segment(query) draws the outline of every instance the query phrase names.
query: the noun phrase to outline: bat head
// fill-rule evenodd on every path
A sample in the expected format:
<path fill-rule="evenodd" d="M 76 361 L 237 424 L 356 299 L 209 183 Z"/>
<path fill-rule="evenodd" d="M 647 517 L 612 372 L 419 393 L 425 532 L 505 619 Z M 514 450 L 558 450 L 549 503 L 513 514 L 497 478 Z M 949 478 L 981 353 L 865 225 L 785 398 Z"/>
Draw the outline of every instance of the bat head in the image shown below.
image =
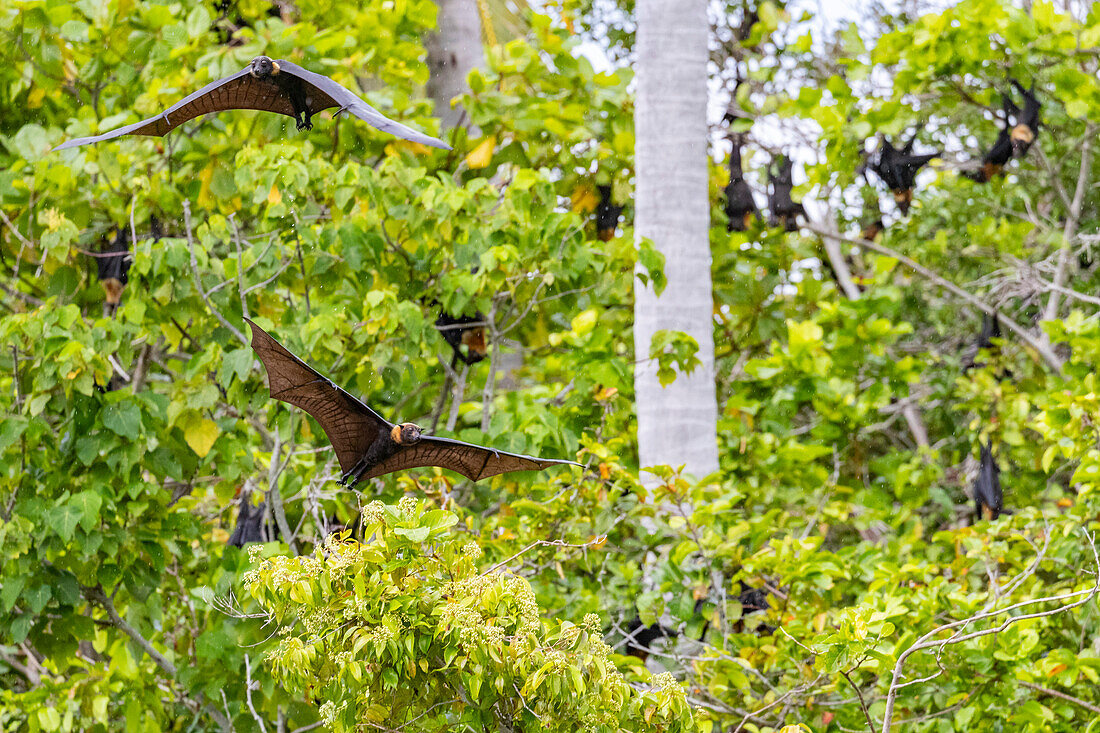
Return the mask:
<path fill-rule="evenodd" d="M 420 441 L 422 433 L 422 428 L 416 424 L 410 423 L 402 423 L 393 427 L 391 431 L 391 437 L 395 443 L 402 446 L 413 445 Z"/>
<path fill-rule="evenodd" d="M 251 61 L 250 68 L 250 74 L 256 78 L 266 78 L 278 74 L 280 70 L 279 64 L 269 57 L 265 56 L 258 56 Z"/>
<path fill-rule="evenodd" d="M 1019 158 L 1025 154 L 1035 138 L 1035 132 L 1027 124 L 1021 124 L 1014 127 L 1011 132 L 1010 137 L 1013 155 Z"/>

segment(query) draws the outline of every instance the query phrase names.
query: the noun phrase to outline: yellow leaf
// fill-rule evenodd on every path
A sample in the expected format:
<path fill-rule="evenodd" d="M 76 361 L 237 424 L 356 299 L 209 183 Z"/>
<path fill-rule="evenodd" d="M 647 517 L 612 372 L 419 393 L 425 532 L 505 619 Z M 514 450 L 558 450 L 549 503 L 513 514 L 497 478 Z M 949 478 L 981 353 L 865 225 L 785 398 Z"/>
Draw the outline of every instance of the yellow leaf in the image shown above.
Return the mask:
<path fill-rule="evenodd" d="M 282 195 L 275 184 L 273 182 L 267 198 L 269 205 L 278 205 L 282 200 Z"/>
<path fill-rule="evenodd" d="M 205 418 L 197 418 L 188 422 L 184 432 L 185 441 L 200 458 L 205 457 L 209 452 L 219 433 L 217 426 L 213 421 Z"/>
<path fill-rule="evenodd" d="M 599 204 L 599 196 L 593 187 L 587 184 L 582 183 L 577 186 L 571 194 L 572 212 L 583 215 L 593 212 Z"/>
<path fill-rule="evenodd" d="M 45 87 L 41 86 L 36 86 L 29 92 L 26 104 L 28 109 L 35 109 L 40 107 L 45 95 Z"/>
<path fill-rule="evenodd" d="M 213 201 L 210 192 L 210 185 L 214 170 L 213 163 L 204 169 L 200 176 L 200 191 L 197 200 L 198 205 L 203 208 L 212 208 Z"/>
<path fill-rule="evenodd" d="M 484 140 L 466 156 L 465 161 L 468 166 L 472 169 L 482 169 L 488 166 L 491 162 L 493 153 L 496 143 L 495 135 L 491 135 Z"/>

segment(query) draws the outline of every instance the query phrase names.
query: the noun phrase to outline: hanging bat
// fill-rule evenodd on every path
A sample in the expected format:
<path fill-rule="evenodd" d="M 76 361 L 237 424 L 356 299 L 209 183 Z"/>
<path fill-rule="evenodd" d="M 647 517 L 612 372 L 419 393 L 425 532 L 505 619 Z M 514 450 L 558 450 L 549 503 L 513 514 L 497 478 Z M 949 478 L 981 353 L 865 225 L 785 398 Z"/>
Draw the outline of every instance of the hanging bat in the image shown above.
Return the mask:
<path fill-rule="evenodd" d="M 633 656 L 645 662 L 651 653 L 652 645 L 660 639 L 674 639 L 680 636 L 678 632 L 659 623 L 645 626 L 639 617 L 636 617 L 627 624 L 626 635 L 622 643 L 626 655 Z"/>
<path fill-rule="evenodd" d="M 516 454 L 446 438 L 425 435 L 420 427 L 412 423 L 393 424 L 299 359 L 253 322 L 246 319 L 252 330 L 252 347 L 267 371 L 271 397 L 301 408 L 319 423 L 332 444 L 343 472 L 342 483 L 351 486 L 359 481 L 406 469 L 433 466 L 455 471 L 474 482 L 506 472 L 542 470 L 555 465 L 581 465 L 572 461 L 541 458 Z"/>
<path fill-rule="evenodd" d="M 251 491 L 242 491 L 238 504 L 239 508 L 236 527 L 228 540 L 227 545 L 243 548 L 245 544 L 266 541 L 263 530 L 263 520 L 265 509 L 265 502 L 261 502 L 258 506 L 253 506 L 250 501 Z"/>
<path fill-rule="evenodd" d="M 976 507 L 977 519 L 994 520 L 998 518 L 1001 513 L 1008 513 L 1003 506 L 1003 496 L 999 478 L 1000 471 L 992 453 L 991 443 L 981 443 L 980 448 L 979 471 L 973 486 L 973 490 Z"/>
<path fill-rule="evenodd" d="M 451 364 L 452 370 L 459 360 L 470 366 L 486 358 L 488 351 L 484 325 L 485 321 L 484 315 L 478 311 L 474 316 L 453 317 L 442 311 L 435 322 L 435 326 L 452 349 L 454 353 Z"/>
<path fill-rule="evenodd" d="M 885 226 L 881 218 L 879 218 L 867 224 L 861 231 L 860 236 L 861 238 L 872 242 L 884 232 Z"/>
<path fill-rule="evenodd" d="M 336 114 L 347 111 L 378 129 L 404 139 L 430 146 L 449 150 L 450 146 L 435 138 L 423 134 L 387 118 L 348 89 L 327 77 L 304 69 L 288 61 L 258 55 L 244 70 L 213 82 L 188 96 L 165 111 L 147 119 L 96 136 L 73 139 L 58 146 L 53 150 L 64 149 L 129 135 L 163 136 L 185 122 L 204 114 L 235 109 L 250 109 L 273 112 L 295 118 L 297 130 L 312 129 L 311 117 L 324 109 L 337 108 Z"/>
<path fill-rule="evenodd" d="M 797 215 L 807 215 L 802 204 L 793 202 L 791 195 L 793 187 L 792 171 L 793 165 L 791 159 L 783 158 L 779 164 L 777 173 L 773 173 L 770 167 L 768 172 L 771 189 L 768 196 L 769 207 L 771 214 L 769 226 L 783 226 L 786 231 L 791 232 L 798 230 Z"/>
<path fill-rule="evenodd" d="M 976 169 L 961 171 L 964 176 L 978 183 L 987 183 L 994 177 L 1002 173 L 1004 167 L 1013 156 L 1013 144 L 1010 132 L 1011 119 L 1015 116 L 1016 107 L 1007 95 L 1002 95 L 1002 103 L 1005 119 L 1005 126 L 999 130 L 998 135 L 991 149 L 983 155 L 981 165 Z"/>
<path fill-rule="evenodd" d="M 1003 95 L 1006 114 L 1006 126 L 1008 122 L 1008 113 L 1011 109 L 1013 123 L 1011 128 L 1010 137 L 1013 157 L 1024 157 L 1037 136 L 1040 123 L 1041 105 L 1035 94 L 1035 86 L 1033 81 L 1030 89 L 1026 89 L 1014 78 L 1009 81 L 1022 94 L 1024 105 L 1022 112 L 1007 95 Z"/>
<path fill-rule="evenodd" d="M 760 218 L 751 189 L 744 179 L 741 156 L 741 136 L 734 137 L 729 165 L 730 181 L 725 188 L 726 203 L 724 209 L 728 219 L 727 231 L 743 231 L 747 230 L 753 217 Z"/>
<path fill-rule="evenodd" d="M 916 134 L 899 150 L 893 147 L 889 140 L 884 139 L 880 150 L 866 167 L 875 172 L 891 191 L 898 206 L 903 214 L 907 214 L 912 202 L 915 174 L 932 159 L 939 156 L 939 152 L 929 154 L 913 155 L 912 151 L 916 138 Z"/>
<path fill-rule="evenodd" d="M 128 273 L 134 257 L 130 251 L 130 230 L 124 226 L 118 228 L 112 241 L 98 253 L 95 254 L 99 281 L 105 293 L 104 316 L 113 316 L 118 309 L 123 291 L 128 281 Z"/>
<path fill-rule="evenodd" d="M 598 189 L 600 196 L 600 200 L 595 212 L 597 230 L 599 239 L 605 242 L 609 241 L 614 237 L 623 206 L 614 204 L 612 197 L 612 187 L 608 185 L 598 185 Z"/>

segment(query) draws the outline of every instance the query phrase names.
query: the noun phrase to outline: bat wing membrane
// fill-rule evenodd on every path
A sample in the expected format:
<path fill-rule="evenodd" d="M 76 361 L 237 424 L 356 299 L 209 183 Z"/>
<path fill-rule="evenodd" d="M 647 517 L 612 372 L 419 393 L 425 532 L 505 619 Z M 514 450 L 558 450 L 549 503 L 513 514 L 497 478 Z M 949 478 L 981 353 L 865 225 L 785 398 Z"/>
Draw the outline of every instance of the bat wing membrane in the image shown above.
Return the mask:
<path fill-rule="evenodd" d="M 556 465 L 581 465 L 569 460 L 546 459 L 496 450 L 486 447 L 442 437 L 424 436 L 416 444 L 405 448 L 380 463 L 364 474 L 363 478 L 371 478 L 395 471 L 421 467 L 437 466 L 454 471 L 473 481 L 477 481 L 506 472 L 519 471 L 537 471 Z"/>
<path fill-rule="evenodd" d="M 73 139 L 58 146 L 55 150 L 64 149 L 129 135 L 163 136 L 185 122 L 205 114 L 234 109 L 251 109 L 274 112 L 294 117 L 294 111 L 291 103 L 275 85 L 257 79 L 251 75 L 247 67 L 232 75 L 214 81 L 186 97 L 165 111 L 144 120 L 96 136 Z"/>
<path fill-rule="evenodd" d="M 339 387 L 294 355 L 252 321 L 246 319 L 252 329 L 252 347 L 264 365 L 268 375 L 271 398 L 300 407 L 319 423 L 333 446 L 343 471 L 347 472 L 357 463 L 381 431 L 389 431 L 391 424 L 358 399 Z"/>
<path fill-rule="evenodd" d="M 450 146 L 440 140 L 417 131 L 407 126 L 386 117 L 351 91 L 329 77 L 312 72 L 285 60 L 277 60 L 282 73 L 290 73 L 306 82 L 312 87 L 311 92 L 315 97 L 311 105 L 312 111 L 319 111 L 333 107 L 348 111 L 369 124 L 382 131 L 403 139 L 433 147 L 449 150 Z"/>

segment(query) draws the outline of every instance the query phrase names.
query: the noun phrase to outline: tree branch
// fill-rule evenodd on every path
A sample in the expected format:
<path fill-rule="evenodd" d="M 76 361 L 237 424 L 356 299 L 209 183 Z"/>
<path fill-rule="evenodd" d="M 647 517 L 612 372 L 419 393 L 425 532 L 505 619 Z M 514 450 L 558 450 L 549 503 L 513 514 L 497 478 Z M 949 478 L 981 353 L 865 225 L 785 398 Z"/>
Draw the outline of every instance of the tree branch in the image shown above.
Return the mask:
<path fill-rule="evenodd" d="M 199 274 L 192 233 L 190 205 L 186 199 L 183 203 L 186 237 L 190 254 L 190 264 L 195 288 L 204 302 L 219 322 L 247 347 L 249 342 L 242 332 L 228 322 L 216 308 L 202 287 Z"/>
<path fill-rule="evenodd" d="M 1063 237 L 1053 282 L 1053 287 L 1042 315 L 1043 320 L 1054 320 L 1057 316 L 1060 297 L 1060 290 L 1065 284 L 1068 275 L 1069 263 L 1073 249 L 1072 244 L 1077 231 L 1085 192 L 1088 186 L 1091 169 L 1091 148 L 1093 133 L 1096 128 L 1091 123 L 1086 126 L 1086 133 L 1082 145 L 1081 164 L 1073 198 L 1070 204 L 1063 232 Z"/>
<path fill-rule="evenodd" d="M 904 683 L 899 682 L 904 664 L 913 653 L 938 646 L 940 653 L 947 645 L 954 645 L 976 638 L 1002 632 L 1010 626 L 1020 621 L 1048 616 L 1064 612 L 1089 602 L 1100 592 L 1100 561 L 1094 539 L 1083 527 L 1082 532 L 1089 543 L 1096 568 L 1096 579 L 1092 587 L 1084 590 L 1024 601 L 996 610 L 981 613 L 937 627 L 920 638 L 900 655 L 895 665 L 886 701 L 882 733 L 890 733 L 893 710 L 898 691 L 904 687 L 924 680 L 914 680 Z M 998 626 L 961 635 L 962 629 L 974 623 L 1006 614 L 1025 607 L 1042 603 L 1067 601 L 1073 598 L 1080 599 L 1050 610 L 1008 617 Z M 932 640 L 939 634 L 950 629 L 959 629 L 947 639 Z"/>
<path fill-rule="evenodd" d="M 169 677 L 175 681 L 178 672 L 177 667 L 165 657 L 144 637 L 134 628 L 121 618 L 110 597 L 109 598 L 100 586 L 95 587 L 82 587 L 82 592 L 86 599 L 102 607 L 106 613 L 110 624 L 124 633 L 149 655 L 155 664 Z M 232 726 L 228 718 L 215 708 L 205 703 L 203 693 L 197 692 L 198 702 L 215 721 L 223 731 L 233 731 Z"/>
<path fill-rule="evenodd" d="M 994 308 L 950 281 L 905 255 L 890 248 L 868 240 L 833 234 L 810 226 L 804 228 L 824 237 L 834 237 L 896 259 L 910 269 L 954 294 L 984 313 L 993 316 L 997 316 L 1001 324 L 1017 335 L 1029 346 L 1037 352 L 1053 371 L 1061 375 L 1062 361 L 1047 344 L 1042 343 L 1013 321 Z"/>

